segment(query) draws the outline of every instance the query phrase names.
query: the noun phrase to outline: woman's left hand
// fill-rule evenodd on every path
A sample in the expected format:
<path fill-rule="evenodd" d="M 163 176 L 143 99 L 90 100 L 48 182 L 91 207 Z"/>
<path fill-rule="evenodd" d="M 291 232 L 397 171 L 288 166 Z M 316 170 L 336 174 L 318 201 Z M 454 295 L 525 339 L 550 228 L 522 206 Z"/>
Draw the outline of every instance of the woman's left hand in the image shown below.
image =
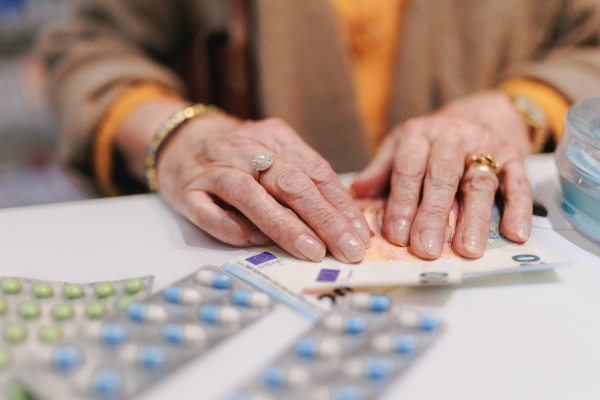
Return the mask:
<path fill-rule="evenodd" d="M 498 92 L 484 92 L 471 95 L 450 103 L 428 116 L 413 119 L 394 127 L 379 153 L 369 166 L 357 176 L 352 188 L 357 196 L 368 196 L 380 194 L 390 187 L 390 193 L 384 224 L 386 235 L 390 242 L 402 246 L 410 245 L 417 256 L 426 259 L 436 259 L 441 255 L 448 218 L 454 199 L 458 197 L 460 212 L 452 242 L 454 249 L 461 255 L 468 258 L 479 258 L 485 253 L 495 194 L 499 186 L 504 197 L 505 205 L 501 231 L 508 239 L 519 243 L 528 240 L 532 215 L 532 190 L 524 168 L 524 155 L 530 152 L 529 128 L 506 94 Z M 484 168 L 470 168 L 471 156 L 486 152 L 495 156 L 501 166 L 495 173 Z"/>

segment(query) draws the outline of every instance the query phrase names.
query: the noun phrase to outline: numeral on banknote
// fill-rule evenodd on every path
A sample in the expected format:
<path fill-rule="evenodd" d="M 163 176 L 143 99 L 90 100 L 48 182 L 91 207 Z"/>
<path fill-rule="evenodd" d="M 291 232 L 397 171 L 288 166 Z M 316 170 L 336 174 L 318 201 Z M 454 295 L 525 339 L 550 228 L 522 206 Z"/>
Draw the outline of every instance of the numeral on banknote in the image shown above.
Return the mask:
<path fill-rule="evenodd" d="M 420 282 L 423 284 L 438 284 L 443 283 L 448 281 L 449 274 L 445 272 L 425 272 L 420 274 Z"/>

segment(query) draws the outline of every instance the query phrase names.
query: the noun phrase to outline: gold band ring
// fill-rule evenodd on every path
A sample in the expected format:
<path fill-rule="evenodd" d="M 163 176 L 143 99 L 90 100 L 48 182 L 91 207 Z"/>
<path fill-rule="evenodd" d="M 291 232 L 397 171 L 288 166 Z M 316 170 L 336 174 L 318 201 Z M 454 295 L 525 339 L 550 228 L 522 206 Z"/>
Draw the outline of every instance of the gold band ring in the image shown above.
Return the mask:
<path fill-rule="evenodd" d="M 500 165 L 497 161 L 496 157 L 489 153 L 481 153 L 472 156 L 469 161 L 469 168 L 475 168 L 479 169 L 483 171 L 487 171 L 495 173 L 500 169 Z"/>
<path fill-rule="evenodd" d="M 469 159 L 469 168 L 476 168 L 485 171 L 493 172 L 494 174 L 498 173 L 499 168 L 500 170 L 500 165 L 493 154 L 487 153 L 480 153 L 473 156 Z"/>

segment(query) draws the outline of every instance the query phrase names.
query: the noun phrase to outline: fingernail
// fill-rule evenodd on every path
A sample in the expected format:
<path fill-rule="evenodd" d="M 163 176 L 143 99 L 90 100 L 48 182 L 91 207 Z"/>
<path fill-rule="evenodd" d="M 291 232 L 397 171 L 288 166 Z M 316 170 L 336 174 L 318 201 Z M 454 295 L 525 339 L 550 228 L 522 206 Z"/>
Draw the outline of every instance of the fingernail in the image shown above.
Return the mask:
<path fill-rule="evenodd" d="M 408 220 L 404 218 L 400 218 L 402 219 L 395 220 L 392 225 L 393 233 L 396 241 L 399 245 L 406 246 L 408 245 L 409 241 L 410 228 Z"/>
<path fill-rule="evenodd" d="M 249 240 L 248 239 L 249 243 L 253 245 L 266 246 L 273 243 L 273 241 L 267 236 L 259 230 L 257 229 L 256 229 L 251 232 Z"/>
<path fill-rule="evenodd" d="M 296 239 L 295 246 L 297 250 L 301 253 L 307 258 L 313 261 L 320 261 L 324 258 L 325 254 L 325 250 L 321 244 L 311 237 L 305 234 L 302 234 Z"/>
<path fill-rule="evenodd" d="M 521 219 L 518 219 L 515 224 L 516 226 L 516 233 L 521 239 L 526 240 L 529 238 L 530 232 L 529 224 L 525 221 Z"/>
<path fill-rule="evenodd" d="M 356 262 L 361 261 L 364 257 L 365 252 L 362 244 L 354 234 L 347 232 L 339 239 L 338 244 L 342 252 L 348 260 L 352 262 Z"/>
<path fill-rule="evenodd" d="M 481 247 L 481 233 L 478 228 L 473 227 L 469 227 L 464 231 L 463 236 L 463 245 L 467 251 L 473 254 L 479 254 Z"/>
<path fill-rule="evenodd" d="M 370 247 L 371 243 L 371 237 L 369 229 L 359 220 L 357 219 L 351 222 L 351 224 L 354 229 L 359 235 L 366 246 L 367 248 Z"/>
<path fill-rule="evenodd" d="M 437 255 L 440 250 L 440 243 L 439 236 L 434 230 L 430 229 L 424 229 L 420 234 L 420 241 L 424 248 L 429 254 L 433 255 Z"/>

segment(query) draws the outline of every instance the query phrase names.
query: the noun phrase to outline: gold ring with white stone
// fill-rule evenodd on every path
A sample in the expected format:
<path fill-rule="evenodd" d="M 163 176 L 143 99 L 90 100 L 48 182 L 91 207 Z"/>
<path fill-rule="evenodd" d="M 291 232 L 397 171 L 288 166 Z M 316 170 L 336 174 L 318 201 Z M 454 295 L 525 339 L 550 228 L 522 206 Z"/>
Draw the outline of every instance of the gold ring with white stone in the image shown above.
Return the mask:
<path fill-rule="evenodd" d="M 260 173 L 265 171 L 270 168 L 273 162 L 276 157 L 268 153 L 263 153 L 256 156 L 252 162 L 253 167 L 257 172 L 257 180 L 260 174 Z"/>

